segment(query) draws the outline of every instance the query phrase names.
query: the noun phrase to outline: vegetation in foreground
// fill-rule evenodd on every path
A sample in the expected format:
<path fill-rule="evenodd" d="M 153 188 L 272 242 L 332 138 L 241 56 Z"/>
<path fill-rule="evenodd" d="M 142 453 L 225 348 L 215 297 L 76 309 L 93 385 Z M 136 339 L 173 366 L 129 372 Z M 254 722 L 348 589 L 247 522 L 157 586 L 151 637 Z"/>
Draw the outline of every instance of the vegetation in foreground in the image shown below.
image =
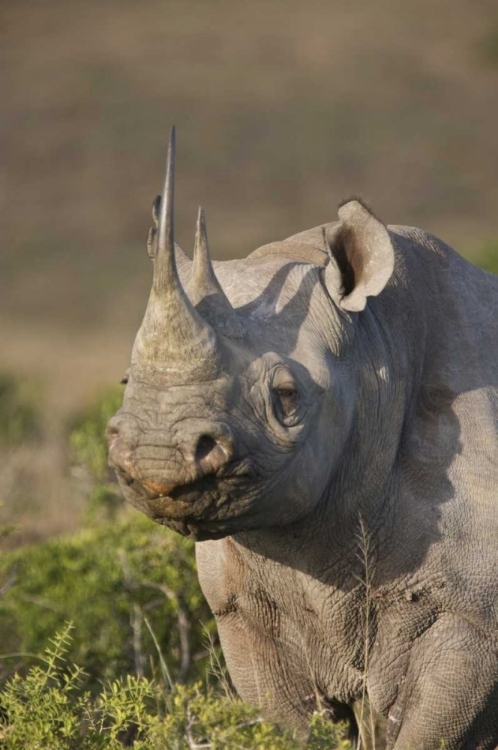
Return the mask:
<path fill-rule="evenodd" d="M 41 666 L 32 666 L 24 677 L 17 673 L 7 681 L 1 694 L 0 746 L 17 750 L 36 750 L 40 748 L 96 750 L 102 748 L 112 750 L 124 747 L 177 750 L 234 750 L 238 748 L 269 750 L 292 750 L 301 746 L 293 735 L 261 719 L 256 712 L 229 694 L 199 682 L 191 685 L 164 683 L 163 678 L 169 679 L 165 666 L 161 679 L 149 679 L 128 674 L 102 684 L 100 692 L 95 696 L 82 689 L 86 676 L 83 669 L 67 662 L 67 653 L 72 644 L 71 625 L 67 625 L 51 642 L 41 659 Z M 313 750 L 350 747 L 339 731 L 331 729 L 322 716 L 317 715 L 313 721 L 309 747 Z"/>

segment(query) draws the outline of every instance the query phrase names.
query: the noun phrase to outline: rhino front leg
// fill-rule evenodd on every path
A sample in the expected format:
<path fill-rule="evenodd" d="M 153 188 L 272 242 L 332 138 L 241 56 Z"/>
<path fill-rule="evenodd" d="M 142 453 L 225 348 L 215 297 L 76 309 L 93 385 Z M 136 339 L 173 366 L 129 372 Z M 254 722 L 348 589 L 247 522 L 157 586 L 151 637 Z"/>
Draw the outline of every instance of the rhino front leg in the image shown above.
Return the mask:
<path fill-rule="evenodd" d="M 314 710 L 321 709 L 332 723 L 345 722 L 349 725 L 349 738 L 355 748 L 358 734 L 354 712 L 348 705 L 326 699 L 314 683 L 310 671 L 303 663 L 301 654 L 292 655 L 292 648 L 279 649 L 279 642 L 235 611 L 225 614 L 216 614 L 219 635 L 230 676 L 241 698 L 251 705 L 261 709 L 264 715 L 274 720 L 282 726 L 295 729 L 295 737 L 305 742 L 309 736 L 311 716 Z"/>
<path fill-rule="evenodd" d="M 498 742 L 498 690 L 497 645 L 490 635 L 466 619 L 446 613 L 416 642 L 411 651 L 409 668 L 399 697 L 390 710 L 388 724 L 388 747 L 402 750 L 495 750 Z"/>

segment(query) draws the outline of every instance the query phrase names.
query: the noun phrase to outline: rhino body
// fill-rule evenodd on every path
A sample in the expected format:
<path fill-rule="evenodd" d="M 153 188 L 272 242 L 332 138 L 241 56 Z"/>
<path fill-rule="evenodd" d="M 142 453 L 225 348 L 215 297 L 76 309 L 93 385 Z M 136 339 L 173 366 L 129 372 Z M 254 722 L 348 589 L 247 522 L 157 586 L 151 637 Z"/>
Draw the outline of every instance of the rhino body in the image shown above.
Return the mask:
<path fill-rule="evenodd" d="M 373 713 L 386 719 L 388 748 L 427 750 L 494 749 L 498 743 L 498 279 L 471 265 L 438 239 L 418 229 L 384 225 L 356 198 L 339 207 L 339 220 L 258 249 L 244 260 L 210 264 L 204 218 L 200 213 L 193 264 L 173 242 L 173 141 L 171 144 L 163 202 L 156 202 L 148 249 L 154 260 L 154 284 L 144 320 L 135 343 L 123 407 L 109 424 L 110 458 L 127 499 L 155 520 L 195 538 L 200 582 L 216 619 L 230 675 L 240 695 L 280 722 L 306 730 L 313 710 L 327 710 L 332 720 L 348 720 L 354 735 L 357 722 L 352 706 L 366 697 Z"/>

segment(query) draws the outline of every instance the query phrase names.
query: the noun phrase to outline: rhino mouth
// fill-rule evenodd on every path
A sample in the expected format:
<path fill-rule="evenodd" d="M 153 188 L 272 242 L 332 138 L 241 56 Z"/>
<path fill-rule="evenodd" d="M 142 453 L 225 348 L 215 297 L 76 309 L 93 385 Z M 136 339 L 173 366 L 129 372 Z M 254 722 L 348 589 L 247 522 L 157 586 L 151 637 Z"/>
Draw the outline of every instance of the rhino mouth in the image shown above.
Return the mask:
<path fill-rule="evenodd" d="M 233 532 L 235 495 L 236 485 L 233 481 L 229 484 L 222 482 L 211 476 L 200 479 L 181 486 L 172 491 L 167 499 L 172 504 L 172 511 L 168 510 L 165 515 L 161 512 L 152 516 L 154 521 L 196 541 L 221 538 Z M 155 502 L 161 502 L 165 497 L 158 496 Z"/>
<path fill-rule="evenodd" d="M 218 474 L 204 476 L 177 486 L 163 493 L 151 490 L 138 479 L 127 474 L 121 470 L 117 470 L 118 477 L 129 502 L 158 523 L 169 527 L 183 535 L 199 540 L 220 538 L 233 532 L 233 522 L 238 514 L 237 501 L 254 481 L 254 472 L 250 461 L 246 459 L 238 462 Z"/>
<path fill-rule="evenodd" d="M 194 541 L 203 541 L 220 539 L 233 534 L 235 530 L 230 523 L 226 522 L 212 521 L 203 521 L 195 519 L 174 520 L 167 518 L 155 518 L 156 522 L 167 527 L 184 536 L 190 538 Z"/>

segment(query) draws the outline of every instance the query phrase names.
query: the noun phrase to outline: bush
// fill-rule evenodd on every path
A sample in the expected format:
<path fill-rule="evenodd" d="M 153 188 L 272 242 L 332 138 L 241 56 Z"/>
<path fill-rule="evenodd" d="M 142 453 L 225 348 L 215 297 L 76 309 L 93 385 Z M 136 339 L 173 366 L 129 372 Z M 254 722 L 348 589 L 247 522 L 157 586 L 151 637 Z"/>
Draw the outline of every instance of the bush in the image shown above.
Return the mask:
<path fill-rule="evenodd" d="M 108 467 L 108 450 L 105 436 L 106 426 L 109 420 L 121 406 L 123 395 L 123 388 L 114 388 L 106 392 L 87 409 L 72 420 L 70 428 L 70 444 L 73 460 L 76 465 L 83 469 L 90 486 L 88 494 L 87 520 L 94 520 L 98 518 L 114 519 L 117 512 L 123 505 L 124 501 L 120 492 L 113 472 Z"/>
<path fill-rule="evenodd" d="M 2 653 L 39 654 L 53 633 L 61 629 L 65 621 L 74 621 L 76 626 L 68 657 L 85 669 L 85 685 L 94 693 L 102 679 L 112 680 L 127 674 L 152 675 L 158 658 L 153 640 L 154 636 L 166 658 L 172 680 L 198 677 L 206 672 L 207 654 L 205 647 L 206 632 L 215 633 L 213 620 L 198 585 L 192 543 L 131 510 L 118 521 L 85 529 L 73 535 L 56 538 L 7 553 L 1 562 L 4 578 L 14 582 L 0 599 L 0 631 L 5 634 L 0 645 Z"/>
<path fill-rule="evenodd" d="M 47 649 L 41 665 L 32 667 L 24 679 L 18 675 L 11 678 L 0 695 L 0 742 L 8 750 L 38 750 L 43 747 L 52 750 L 117 750 L 123 747 L 132 747 L 138 750 L 192 750 L 199 747 L 208 750 L 296 750 L 300 746 L 294 736 L 261 719 L 257 712 L 235 699 L 198 684 L 191 686 L 177 686 L 169 693 L 159 683 L 130 676 L 105 683 L 96 697 L 80 690 L 84 674 L 80 668 L 67 662 L 67 653 L 71 648 L 70 626 L 66 626 Z M 331 750 L 335 748 L 350 748 L 340 729 L 332 727 L 316 715 L 308 750 Z"/>
<path fill-rule="evenodd" d="M 123 398 L 123 388 L 116 388 L 107 391 L 98 398 L 89 408 L 78 415 L 72 420 L 70 428 L 70 444 L 76 460 L 87 468 L 95 480 L 104 481 L 109 475 L 108 468 L 108 451 L 105 436 L 106 427 L 109 420 L 121 406 Z"/>
<path fill-rule="evenodd" d="M 473 259 L 475 263 L 485 270 L 498 275 L 498 240 L 490 240 L 484 244 Z"/>
<path fill-rule="evenodd" d="M 4 373 L 0 373 L 0 445 L 7 447 L 17 446 L 27 441 L 39 438 L 41 433 L 41 419 L 38 406 L 39 395 L 37 386 L 32 382 L 18 380 L 11 375 Z"/>

